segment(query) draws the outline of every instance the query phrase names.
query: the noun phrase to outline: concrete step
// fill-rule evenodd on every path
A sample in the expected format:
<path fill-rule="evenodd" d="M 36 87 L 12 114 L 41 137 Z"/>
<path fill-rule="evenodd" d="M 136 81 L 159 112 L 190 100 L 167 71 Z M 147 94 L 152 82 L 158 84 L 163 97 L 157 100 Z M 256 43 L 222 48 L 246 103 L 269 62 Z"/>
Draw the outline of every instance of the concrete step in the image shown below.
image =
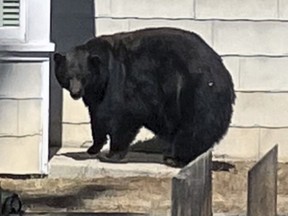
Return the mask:
<path fill-rule="evenodd" d="M 49 178 L 91 178 L 112 177 L 116 178 L 121 177 L 145 176 L 154 177 L 171 177 L 177 174 L 181 170 L 178 168 L 174 168 L 166 166 L 162 162 L 162 155 L 157 153 L 133 152 L 129 152 L 126 158 L 128 163 L 122 163 L 118 164 L 114 163 L 108 163 L 100 162 L 95 156 L 91 156 L 86 153 L 86 148 L 61 148 L 52 158 L 49 163 Z"/>

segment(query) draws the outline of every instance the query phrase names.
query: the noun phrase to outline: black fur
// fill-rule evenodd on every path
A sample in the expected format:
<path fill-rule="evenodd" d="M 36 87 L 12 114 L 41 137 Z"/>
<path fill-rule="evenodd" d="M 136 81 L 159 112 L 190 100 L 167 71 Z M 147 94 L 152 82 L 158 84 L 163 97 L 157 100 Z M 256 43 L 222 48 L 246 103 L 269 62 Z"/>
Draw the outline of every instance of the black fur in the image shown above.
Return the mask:
<path fill-rule="evenodd" d="M 111 138 L 111 149 L 107 157 L 112 160 L 120 160 L 125 157 L 130 143 L 135 137 L 140 127 L 144 126 L 152 131 L 159 137 L 167 142 L 167 147 L 164 153 L 164 160 L 168 165 L 179 166 L 185 165 L 211 147 L 221 139 L 227 131 L 233 111 L 232 108 L 235 98 L 231 76 L 223 64 L 221 59 L 197 34 L 173 28 L 159 28 L 157 29 L 146 29 L 132 32 L 103 36 L 92 39 L 85 44 L 75 48 L 64 56 L 56 53 L 54 57 L 56 64 L 56 75 L 60 85 L 70 91 L 71 96 L 75 99 L 82 97 L 85 104 L 88 108 L 91 119 L 92 134 L 94 143 L 87 151 L 91 154 L 96 154 L 101 150 L 106 141 L 106 135 L 109 134 Z"/>

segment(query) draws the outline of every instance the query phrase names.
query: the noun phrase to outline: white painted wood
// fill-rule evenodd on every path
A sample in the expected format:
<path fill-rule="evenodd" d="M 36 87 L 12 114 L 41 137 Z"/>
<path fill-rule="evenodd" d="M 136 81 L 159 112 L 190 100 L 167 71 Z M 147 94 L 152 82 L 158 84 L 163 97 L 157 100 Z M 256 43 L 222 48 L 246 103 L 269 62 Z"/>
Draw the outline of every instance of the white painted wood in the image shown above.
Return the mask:
<path fill-rule="evenodd" d="M 0 27 L 0 51 L 27 52 L 49 52 L 54 51 L 55 48 L 54 43 L 50 43 L 50 0 L 20 0 L 20 26 L 10 27 Z"/>
<path fill-rule="evenodd" d="M 21 136 L 23 137 L 12 136 L 0 137 L 0 174 L 34 174 L 39 173 L 39 160 L 40 160 L 38 152 L 40 151 L 38 149 L 41 138 L 38 134 L 33 136 Z"/>
<path fill-rule="evenodd" d="M 49 65 L 49 59 L 46 60 L 48 61 L 43 62 L 42 67 L 42 72 L 41 70 L 42 76 L 42 142 L 38 144 L 40 145 L 38 150 L 40 150 L 39 154 L 40 161 L 39 159 L 40 165 L 40 170 L 41 174 L 48 174 L 48 162 L 49 146 L 48 142 L 49 134 L 48 135 L 49 129 L 49 79 L 49 74 L 50 70 Z"/>
<path fill-rule="evenodd" d="M 4 86 L 4 90 L 2 94 L 11 95 L 10 99 L 14 101 L 14 105 L 4 101 L 4 107 L 8 107 L 14 108 L 16 103 L 17 111 L 15 115 L 9 115 L 1 114 L 5 117 L 4 126 L 15 119 L 17 125 L 11 124 L 8 129 L 5 129 L 5 134 L 0 134 L 0 149 L 5 156 L 0 158 L 0 162 L 6 166 L 0 166 L 0 173 L 25 174 L 30 174 L 34 173 L 43 174 L 48 174 L 48 152 L 49 90 L 50 69 L 49 62 L 48 53 L 54 51 L 55 47 L 54 43 L 50 42 L 50 8 L 51 4 L 50 0 L 20 0 L 20 21 L 19 26 L 2 26 L 0 20 L 0 64 L 6 65 L 10 65 L 11 72 L 6 66 L 7 71 L 1 74 L 8 76 L 3 80 Z M 21 158 L 26 161 L 24 167 L 21 163 L 13 162 L 19 153 Z M 21 57 L 13 53 L 23 52 Z M 34 52 L 41 52 L 40 58 L 38 54 L 34 56 Z M 25 137 L 32 137 L 27 143 Z M 6 109 L 7 114 L 11 113 L 10 109 Z M 25 140 L 25 148 L 21 145 Z M 36 77 L 31 76 L 32 71 Z M 10 121 L 5 116 L 11 117 Z M 35 82 L 33 88 L 31 82 Z M 22 84 L 16 85 L 23 80 Z M 34 115 L 31 115 L 32 108 Z M 25 90 L 23 91 L 18 86 Z M 28 122 L 29 117 L 31 118 Z"/>
<path fill-rule="evenodd" d="M 0 101 L 5 109 L 2 109 L 0 113 L 0 119 L 4 127 L 0 128 L 0 149 L 2 153 L 2 157 L 0 157 L 0 173 L 25 174 L 31 174 L 35 173 L 42 174 L 48 174 L 48 130 L 49 108 L 49 58 L 42 57 L 38 59 L 35 57 L 14 57 L 12 56 L 0 59 L 0 69 L 2 64 L 10 67 L 2 67 L 0 74 L 5 75 L 2 87 L 2 92 L 7 92 L 7 96 L 0 98 Z M 40 89 L 40 94 L 30 98 L 28 94 L 32 83 Z M 27 166 L 24 166 L 15 160 L 20 153 Z M 22 88 L 20 88 L 12 82 L 18 79 L 17 83 Z M 30 71 L 33 70 L 32 75 L 26 76 Z M 37 79 L 33 79 L 33 73 L 35 77 L 40 77 Z M 11 87 L 11 92 L 5 91 Z M 22 85 L 21 80 L 27 84 Z M 24 141 L 26 148 L 22 147 Z M 7 86 L 4 81 L 8 82 Z M 31 137 L 28 142 L 27 138 Z M 8 70 L 6 74 L 5 70 Z M 10 161 L 8 164 L 6 161 Z"/>
<path fill-rule="evenodd" d="M 15 27 L 0 27 L 0 44 L 6 43 L 9 41 L 13 41 L 24 42 L 25 40 L 26 22 L 27 11 L 26 4 L 26 0 L 20 0 L 20 25 Z"/>

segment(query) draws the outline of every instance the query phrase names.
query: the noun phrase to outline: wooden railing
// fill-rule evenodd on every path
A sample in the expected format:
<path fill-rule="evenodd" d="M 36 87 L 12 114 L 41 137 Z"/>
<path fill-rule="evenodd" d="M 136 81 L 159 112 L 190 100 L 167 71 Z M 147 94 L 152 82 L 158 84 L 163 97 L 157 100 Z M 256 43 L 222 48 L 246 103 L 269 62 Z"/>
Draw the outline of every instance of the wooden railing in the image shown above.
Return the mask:
<path fill-rule="evenodd" d="M 212 166 L 211 149 L 209 151 L 203 154 L 180 171 L 179 174 L 174 177 L 172 181 L 172 203 L 171 216 L 213 216 L 212 209 Z M 249 170 L 248 175 L 248 193 L 247 216 L 277 216 L 277 168 L 278 146 L 276 145 Z"/>

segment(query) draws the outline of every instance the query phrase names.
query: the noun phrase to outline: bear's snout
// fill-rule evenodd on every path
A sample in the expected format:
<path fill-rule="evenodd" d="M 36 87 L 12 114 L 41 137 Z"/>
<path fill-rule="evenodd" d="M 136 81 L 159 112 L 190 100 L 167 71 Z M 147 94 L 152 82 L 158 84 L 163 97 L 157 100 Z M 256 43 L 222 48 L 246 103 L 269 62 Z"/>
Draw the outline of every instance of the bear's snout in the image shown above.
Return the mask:
<path fill-rule="evenodd" d="M 69 89 L 71 97 L 76 100 L 82 97 L 83 95 L 83 91 L 81 81 L 75 78 L 74 78 L 70 80 L 70 84 Z"/>

